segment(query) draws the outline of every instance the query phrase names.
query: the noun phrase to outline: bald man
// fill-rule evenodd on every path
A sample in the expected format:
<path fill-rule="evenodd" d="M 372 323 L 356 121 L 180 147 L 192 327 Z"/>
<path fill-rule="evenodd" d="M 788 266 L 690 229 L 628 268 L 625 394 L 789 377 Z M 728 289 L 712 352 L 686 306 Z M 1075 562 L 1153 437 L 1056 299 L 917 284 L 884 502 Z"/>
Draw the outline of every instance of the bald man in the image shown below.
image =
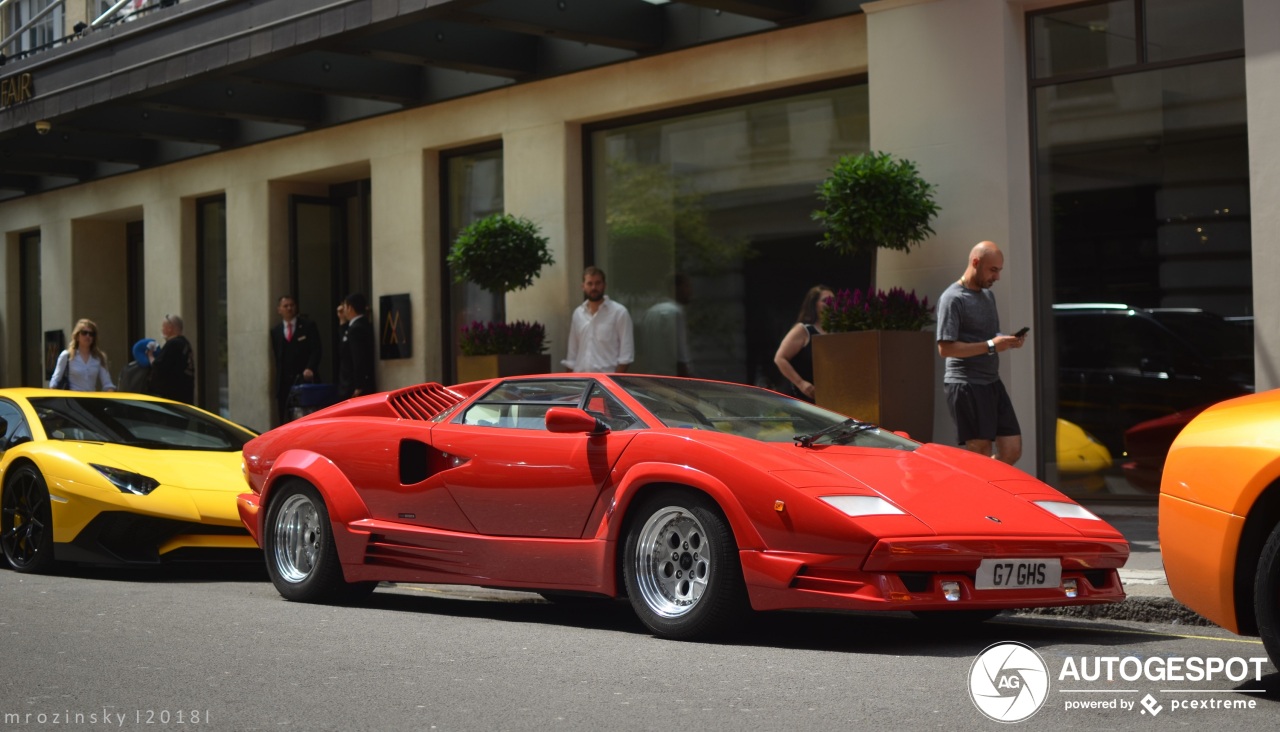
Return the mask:
<path fill-rule="evenodd" d="M 1020 458 L 1022 451 L 1020 428 L 1010 399 L 999 377 L 999 352 L 1023 347 L 1025 336 L 1001 335 L 995 298 L 990 289 L 999 278 L 1004 265 L 1003 255 L 996 243 L 984 241 L 973 247 L 965 273 L 944 291 L 938 303 L 936 337 L 939 355 L 946 359 L 944 385 L 950 411 L 957 427 L 959 444 L 969 450 L 1013 464 Z"/>

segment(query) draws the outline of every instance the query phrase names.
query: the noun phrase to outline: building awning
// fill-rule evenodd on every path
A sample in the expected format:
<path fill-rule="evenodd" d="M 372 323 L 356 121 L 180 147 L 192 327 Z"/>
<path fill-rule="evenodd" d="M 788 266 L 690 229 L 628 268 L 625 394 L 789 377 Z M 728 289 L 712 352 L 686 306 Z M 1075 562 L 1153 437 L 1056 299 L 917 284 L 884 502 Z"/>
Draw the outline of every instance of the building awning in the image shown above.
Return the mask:
<path fill-rule="evenodd" d="M 188 0 L 141 15 L 135 21 L 83 32 L 43 52 L 29 54 L 0 66 L 0 201 L 523 83 L 732 38 L 857 13 L 863 3 L 856 0 L 322 0 Z"/>

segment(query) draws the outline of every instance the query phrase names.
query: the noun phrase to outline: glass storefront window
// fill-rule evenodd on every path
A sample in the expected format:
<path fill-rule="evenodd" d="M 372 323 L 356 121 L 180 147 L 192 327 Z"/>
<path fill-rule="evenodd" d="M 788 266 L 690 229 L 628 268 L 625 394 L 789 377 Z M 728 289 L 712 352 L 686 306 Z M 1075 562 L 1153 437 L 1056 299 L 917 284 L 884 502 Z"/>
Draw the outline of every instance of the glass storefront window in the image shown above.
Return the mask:
<path fill-rule="evenodd" d="M 1147 55 L 1149 61 L 1156 62 L 1238 50 L 1243 48 L 1243 4 L 1237 0 L 1145 0 Z"/>
<path fill-rule="evenodd" d="M 821 229 L 810 217 L 817 204 L 815 189 L 841 155 L 863 153 L 869 146 L 867 87 L 861 84 L 667 119 L 590 131 L 590 149 L 593 263 L 606 271 L 608 295 L 628 307 L 636 328 L 636 361 L 633 372 L 676 374 L 680 369 L 680 322 L 686 330 L 688 372 L 698 376 L 778 387 L 783 385 L 772 360 L 780 339 L 792 324 L 807 288 L 820 283 L 838 288 L 868 285 L 870 262 L 843 259 L 815 245 Z"/>
<path fill-rule="evenodd" d="M 1074 8 L 1033 16 L 1031 23 L 1032 42 L 1034 47 L 1034 77 L 1039 78 L 1094 72 L 1132 65 L 1138 61 L 1137 52 L 1135 10 L 1133 0 L 1120 1 Z"/>
<path fill-rule="evenodd" d="M 42 49 L 52 44 L 63 36 L 64 20 L 64 10 L 61 3 L 54 0 L 17 0 L 9 5 L 7 33 L 13 33 L 40 15 L 39 20 L 14 37 L 12 45 L 0 50 L 12 54 Z M 52 10 L 48 10 L 50 5 L 57 5 Z"/>
<path fill-rule="evenodd" d="M 1240 57 L 1039 86 L 1033 90 L 1037 165 L 1037 259 L 1042 307 L 1041 346 L 1047 385 L 1040 433 L 1057 438 L 1045 445 L 1046 480 L 1072 494 L 1155 497 L 1165 453 L 1180 427 L 1203 406 L 1253 390 L 1250 209 L 1244 63 Z M 1208 4 L 1148 0 L 1144 9 L 1153 45 L 1164 10 Z M 1111 456 L 1111 468 L 1098 471 L 1075 427 L 1091 435 Z M 1239 18 L 1239 2 L 1214 3 L 1214 9 Z"/>
<path fill-rule="evenodd" d="M 446 255 L 455 238 L 464 227 L 486 216 L 504 211 L 503 150 L 498 147 L 489 150 L 451 154 L 443 157 L 443 168 L 446 209 L 444 220 L 445 244 L 443 248 Z M 453 354 L 446 365 L 448 374 L 456 374 L 456 360 L 460 353 L 457 338 L 462 329 L 474 322 L 500 321 L 505 319 L 504 295 L 487 291 L 470 282 L 455 283 L 446 262 L 443 268 L 446 279 L 444 286 L 449 294 L 450 327 L 445 330 L 446 352 Z"/>

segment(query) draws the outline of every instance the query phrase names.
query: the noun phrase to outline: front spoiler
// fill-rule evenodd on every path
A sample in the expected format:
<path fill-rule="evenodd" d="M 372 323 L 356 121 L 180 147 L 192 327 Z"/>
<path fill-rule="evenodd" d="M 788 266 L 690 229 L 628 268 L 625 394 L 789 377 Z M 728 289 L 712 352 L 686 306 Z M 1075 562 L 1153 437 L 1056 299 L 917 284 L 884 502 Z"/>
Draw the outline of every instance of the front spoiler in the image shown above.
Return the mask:
<path fill-rule="evenodd" d="M 1097 564 L 1088 563 L 1083 556 L 1062 557 L 1062 586 L 1050 588 L 980 590 L 975 587 L 976 560 L 968 571 L 955 564 L 933 569 L 923 566 L 917 556 L 910 569 L 866 569 L 862 558 L 787 552 L 740 551 L 740 560 L 753 608 L 757 610 L 812 609 L 868 611 L 920 611 L 982 609 L 1006 609 L 1081 605 L 1120 602 L 1126 598 L 1115 563 L 1099 556 Z M 960 589 L 958 600 L 947 600 L 942 589 L 942 582 L 956 582 Z M 1069 597 L 1064 586 L 1068 579 L 1076 580 L 1075 597 Z"/>

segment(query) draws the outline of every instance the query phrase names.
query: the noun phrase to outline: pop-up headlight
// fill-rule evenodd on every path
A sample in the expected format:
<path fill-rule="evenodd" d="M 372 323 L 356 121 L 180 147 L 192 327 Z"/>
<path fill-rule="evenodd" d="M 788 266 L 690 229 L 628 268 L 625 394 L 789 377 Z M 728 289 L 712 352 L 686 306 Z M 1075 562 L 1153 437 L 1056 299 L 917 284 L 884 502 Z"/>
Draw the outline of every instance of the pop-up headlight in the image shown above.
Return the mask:
<path fill-rule="evenodd" d="M 91 463 L 92 467 L 98 471 L 122 492 L 140 495 L 147 495 L 160 485 L 158 481 L 146 476 L 136 473 Z"/>
<path fill-rule="evenodd" d="M 877 496 L 857 495 L 837 495 L 833 496 L 821 496 L 821 500 L 838 509 L 851 517 L 904 514 L 905 512 L 884 499 Z"/>
<path fill-rule="evenodd" d="M 1076 519 L 1101 520 L 1099 517 L 1078 504 L 1074 503 L 1058 501 L 1034 501 L 1036 505 L 1059 518 L 1072 518 Z"/>

